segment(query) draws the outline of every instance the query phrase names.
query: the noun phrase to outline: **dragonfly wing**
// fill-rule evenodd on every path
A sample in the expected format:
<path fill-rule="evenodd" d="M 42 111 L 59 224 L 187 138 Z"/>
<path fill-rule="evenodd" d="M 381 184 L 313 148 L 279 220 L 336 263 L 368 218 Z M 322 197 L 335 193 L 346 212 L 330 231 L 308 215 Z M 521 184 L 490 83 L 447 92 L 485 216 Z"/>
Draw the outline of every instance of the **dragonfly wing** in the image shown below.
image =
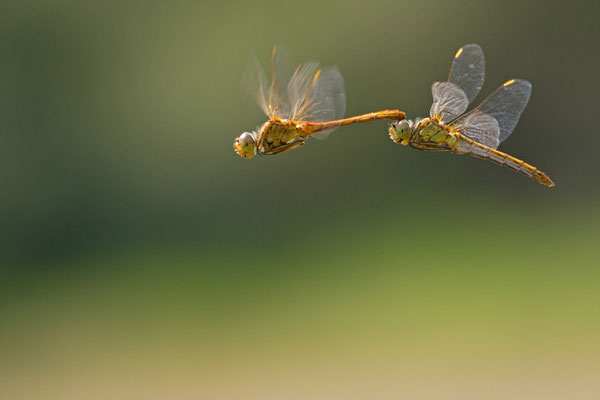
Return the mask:
<path fill-rule="evenodd" d="M 476 44 L 470 44 L 464 46 L 458 50 L 454 57 L 449 76 L 448 81 L 443 83 L 439 82 L 434 83 L 432 87 L 433 103 L 430 110 L 430 117 L 438 117 L 446 121 L 451 121 L 463 113 L 467 108 L 469 103 L 476 97 L 484 83 L 485 73 L 485 60 L 483 52 L 480 46 Z"/>
<path fill-rule="evenodd" d="M 293 91 L 297 104 L 302 104 L 296 110 L 297 112 L 295 116 L 299 121 L 325 122 L 343 118 L 345 112 L 346 100 L 344 85 L 344 81 L 341 73 L 337 67 L 324 67 L 315 71 L 302 85 L 297 85 L 303 89 Z M 312 135 L 318 139 L 325 139 L 335 128 L 316 133 Z M 293 85 L 297 82 L 291 82 Z"/>
<path fill-rule="evenodd" d="M 500 130 L 499 142 L 502 142 L 512 133 L 519 119 L 529 100 L 532 89 L 531 83 L 525 80 L 518 79 L 514 79 L 505 83 L 484 100 L 478 108 L 481 111 L 495 118 L 498 122 Z"/>
<path fill-rule="evenodd" d="M 290 54 L 284 46 L 277 45 L 273 48 L 270 62 L 271 74 L 268 102 L 271 109 L 273 110 L 274 116 L 284 119 L 291 119 L 291 105 L 288 93 L 288 84 L 291 80 L 294 72 L 294 63 Z"/>
<path fill-rule="evenodd" d="M 252 56 L 244 74 L 243 83 L 251 97 L 255 99 L 259 105 L 270 118 L 277 117 L 294 121 L 325 122 L 343 118 L 345 111 L 346 101 L 343 78 L 337 67 L 325 67 L 321 68 L 317 62 L 307 62 L 294 69 L 288 52 L 282 46 L 274 46 L 270 62 L 271 79 L 268 80 L 256 57 Z M 325 138 L 333 129 L 313 134 L 317 138 Z"/>
<path fill-rule="evenodd" d="M 499 138 L 500 132 L 499 125 L 496 119 L 487 114 L 480 112 L 470 112 L 450 125 L 453 129 L 473 140 L 491 148 L 496 149 L 500 143 Z"/>
<path fill-rule="evenodd" d="M 243 76 L 242 83 L 249 95 L 258 103 L 261 108 L 270 118 L 277 117 L 284 119 L 289 119 L 291 109 L 287 93 L 287 83 L 291 78 L 293 72 L 291 59 L 286 50 L 276 45 L 273 49 L 270 61 L 270 80 L 268 80 L 256 56 L 252 55 Z"/>
<path fill-rule="evenodd" d="M 291 109 L 290 118 L 292 120 L 298 121 L 307 115 L 307 111 L 311 104 L 310 100 L 311 94 L 318 81 L 319 76 L 321 72 L 319 67 L 319 63 L 315 62 L 307 62 L 297 67 L 287 85 L 287 95 L 290 102 Z"/>
<path fill-rule="evenodd" d="M 251 57 L 243 75 L 242 84 L 250 97 L 254 99 L 266 115 L 270 117 L 272 116 L 268 100 L 269 87 L 267 79 L 263 69 L 254 53 Z"/>
<path fill-rule="evenodd" d="M 430 117 L 438 117 L 443 121 L 451 121 L 463 113 L 467 108 L 469 103 L 465 92 L 453 83 L 445 82 L 435 82 L 432 86 L 433 103 L 430 109 Z"/>
<path fill-rule="evenodd" d="M 451 68 L 448 81 L 456 85 L 463 90 L 467 97 L 469 103 L 472 102 L 479 92 L 483 85 L 485 76 L 485 59 L 483 51 L 479 45 L 475 44 L 468 44 L 459 49 L 455 55 Z"/>
<path fill-rule="evenodd" d="M 489 118 L 493 118 L 497 124 L 497 134 L 498 144 L 505 140 L 513 131 L 531 95 L 532 86 L 527 80 L 514 79 L 505 83 L 488 96 L 479 106 L 452 124 L 453 128 L 461 129 L 461 133 L 465 133 L 465 127 L 476 125 L 483 131 L 487 122 L 489 127 Z M 492 133 L 489 129 L 485 130 L 486 135 L 471 128 L 470 133 L 472 139 L 484 144 L 485 136 Z"/>

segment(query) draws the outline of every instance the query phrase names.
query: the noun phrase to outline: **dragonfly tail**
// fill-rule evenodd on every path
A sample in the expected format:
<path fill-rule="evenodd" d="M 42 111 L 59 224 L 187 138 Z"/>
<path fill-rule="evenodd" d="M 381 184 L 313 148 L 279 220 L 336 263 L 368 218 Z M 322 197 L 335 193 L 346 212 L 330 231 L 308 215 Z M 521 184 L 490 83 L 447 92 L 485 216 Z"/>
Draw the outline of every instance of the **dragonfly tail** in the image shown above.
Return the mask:
<path fill-rule="evenodd" d="M 499 151 L 486 146 L 460 135 L 460 142 L 465 144 L 459 147 L 455 152 L 471 155 L 480 158 L 488 159 L 491 161 L 525 175 L 548 187 L 552 187 L 556 184 L 546 174 L 535 167 L 521 160 Z"/>
<path fill-rule="evenodd" d="M 377 120 L 402 120 L 406 118 L 405 113 L 398 110 L 384 110 L 382 111 L 374 112 L 353 117 L 338 120 L 323 122 L 305 122 L 301 124 L 302 130 L 306 132 L 306 136 L 326 130 L 349 125 Z"/>

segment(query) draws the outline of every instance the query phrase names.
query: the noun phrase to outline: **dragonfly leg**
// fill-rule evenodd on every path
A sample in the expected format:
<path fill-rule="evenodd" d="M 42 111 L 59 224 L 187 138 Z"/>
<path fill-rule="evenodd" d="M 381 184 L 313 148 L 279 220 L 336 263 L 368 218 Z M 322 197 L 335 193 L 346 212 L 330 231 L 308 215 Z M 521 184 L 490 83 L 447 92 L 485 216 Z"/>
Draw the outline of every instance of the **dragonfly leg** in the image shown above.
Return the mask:
<path fill-rule="evenodd" d="M 420 143 L 410 142 L 409 145 L 411 148 L 420 150 L 425 151 L 448 151 L 449 149 L 447 145 L 442 143 L 428 143 L 422 142 Z"/>
<path fill-rule="evenodd" d="M 293 149 L 300 147 L 305 144 L 305 140 L 301 140 L 290 143 L 289 143 L 275 147 L 263 152 L 262 154 L 269 155 L 277 154 L 280 153 Z"/>

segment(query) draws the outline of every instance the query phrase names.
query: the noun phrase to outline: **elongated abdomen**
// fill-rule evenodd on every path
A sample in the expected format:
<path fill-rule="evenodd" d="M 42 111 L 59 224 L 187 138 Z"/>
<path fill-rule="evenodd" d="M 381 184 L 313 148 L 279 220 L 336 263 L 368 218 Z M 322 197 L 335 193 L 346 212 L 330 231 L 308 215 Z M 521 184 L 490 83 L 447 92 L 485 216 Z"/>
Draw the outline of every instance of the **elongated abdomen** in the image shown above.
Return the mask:
<path fill-rule="evenodd" d="M 367 122 L 375 120 L 401 120 L 405 119 L 405 113 L 398 110 L 384 110 L 382 111 L 374 112 L 353 117 L 337 120 L 325 122 L 303 122 L 298 125 L 299 129 L 304 132 L 304 137 L 321 131 L 354 124 Z"/>
<path fill-rule="evenodd" d="M 533 166 L 523 161 L 509 155 L 476 142 L 458 133 L 453 133 L 457 140 L 456 144 L 451 149 L 452 152 L 471 155 L 477 157 L 487 159 L 501 165 L 523 174 L 549 187 L 555 186 L 553 181 L 544 173 Z"/>

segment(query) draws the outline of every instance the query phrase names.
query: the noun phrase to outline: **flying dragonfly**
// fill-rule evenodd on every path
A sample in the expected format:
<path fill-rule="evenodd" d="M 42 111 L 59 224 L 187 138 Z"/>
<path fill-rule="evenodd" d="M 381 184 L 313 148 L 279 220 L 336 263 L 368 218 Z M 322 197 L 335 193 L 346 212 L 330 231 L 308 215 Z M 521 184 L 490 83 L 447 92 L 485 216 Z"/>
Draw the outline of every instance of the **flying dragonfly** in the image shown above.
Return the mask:
<path fill-rule="evenodd" d="M 513 131 L 530 97 L 532 86 L 527 80 L 511 79 L 495 90 L 478 106 L 464 115 L 468 106 L 477 95 L 484 83 L 485 65 L 484 53 L 478 44 L 470 44 L 464 46 L 455 53 L 448 80 L 444 82 L 435 82 L 432 86 L 433 103 L 428 118 L 412 121 L 405 119 L 391 123 L 388 134 L 395 143 L 409 146 L 416 149 L 431 151 L 448 151 L 459 154 L 466 154 L 481 158 L 487 159 L 521 173 L 551 188 L 554 184 L 546 174 L 529 164 L 496 149 Z"/>
<path fill-rule="evenodd" d="M 343 119 L 346 103 L 343 77 L 337 67 L 320 67 L 318 62 L 307 62 L 294 68 L 285 51 L 276 45 L 272 52 L 270 63 L 271 74 L 269 82 L 256 56 L 252 56 L 243 78 L 243 85 L 270 119 L 254 132 L 245 132 L 234 140 L 234 151 L 243 158 L 250 158 L 257 154 L 262 155 L 276 154 L 303 146 L 308 135 L 323 139 L 337 127 L 376 120 L 405 120 L 405 113 L 398 110 L 385 110 Z"/>

